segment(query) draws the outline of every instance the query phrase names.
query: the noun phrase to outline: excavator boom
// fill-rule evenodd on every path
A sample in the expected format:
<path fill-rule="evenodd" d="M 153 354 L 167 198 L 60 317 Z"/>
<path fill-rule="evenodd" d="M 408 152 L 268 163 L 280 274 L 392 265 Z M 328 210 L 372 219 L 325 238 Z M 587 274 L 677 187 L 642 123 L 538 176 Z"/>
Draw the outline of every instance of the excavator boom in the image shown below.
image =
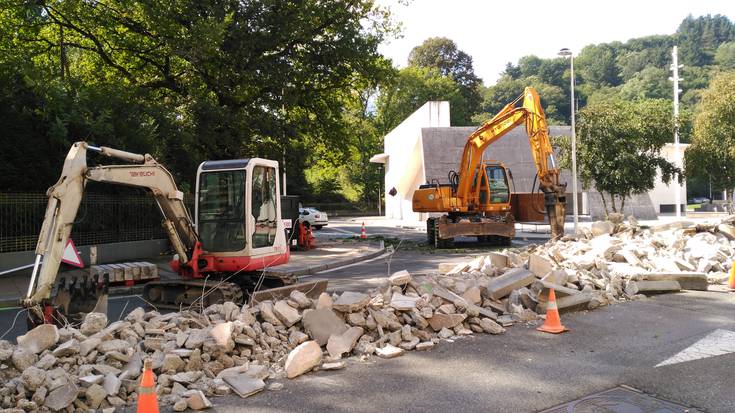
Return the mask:
<path fill-rule="evenodd" d="M 512 226 L 512 219 L 509 215 L 510 205 L 510 197 L 503 197 L 504 201 L 490 202 L 492 197 L 482 193 L 487 191 L 483 183 L 490 180 L 498 182 L 498 178 L 488 176 L 488 168 L 505 168 L 501 166 L 483 165 L 483 154 L 488 147 L 524 122 L 538 176 L 539 188 L 544 194 L 544 202 L 554 238 L 559 238 L 564 234 L 565 196 L 566 184 L 559 184 L 559 171 L 555 163 L 548 133 L 548 127 L 539 96 L 533 88 L 527 87 L 522 95 L 503 107 L 501 111 L 471 134 L 467 139 L 455 181 L 451 182 L 449 187 L 437 184 L 424 185 L 413 193 L 413 209 L 417 212 L 443 212 L 451 215 L 457 229 L 453 234 L 492 235 L 513 233 L 512 228 L 494 232 L 483 228 L 494 225 L 483 221 L 489 213 L 497 217 L 504 213 L 500 220 L 508 227 Z M 476 224 L 471 222 L 474 216 L 479 217 Z M 431 234 L 432 226 L 430 222 L 427 228 Z M 451 229 L 443 232 L 452 236 Z M 522 100 L 521 107 L 515 106 Z M 447 222 L 447 216 L 441 222 Z"/>
<path fill-rule="evenodd" d="M 96 147 L 83 142 L 76 142 L 66 156 L 60 179 L 46 192 L 49 199 L 36 249 L 36 256 L 30 283 L 24 302 L 25 306 L 31 306 L 49 298 L 58 274 L 64 247 L 70 235 L 75 217 L 82 199 L 87 180 L 113 183 L 150 189 L 154 196 L 164 216 L 164 226 L 174 248 L 183 262 L 188 261 L 188 251 L 197 243 L 197 236 L 183 201 L 183 193 L 178 190 L 170 173 L 149 155 L 141 155 L 105 147 Z M 139 164 L 102 166 L 87 168 L 87 151 L 97 152 L 101 155 Z"/>

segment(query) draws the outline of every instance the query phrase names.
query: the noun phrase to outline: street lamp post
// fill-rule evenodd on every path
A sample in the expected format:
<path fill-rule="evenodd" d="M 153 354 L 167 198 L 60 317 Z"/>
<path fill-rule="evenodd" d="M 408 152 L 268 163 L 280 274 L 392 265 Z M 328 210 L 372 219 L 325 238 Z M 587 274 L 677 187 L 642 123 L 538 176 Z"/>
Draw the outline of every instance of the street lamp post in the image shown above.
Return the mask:
<path fill-rule="evenodd" d="M 578 228 L 578 205 L 577 174 L 576 151 L 576 138 L 575 117 L 576 107 L 575 109 L 574 90 L 575 80 L 574 76 L 573 55 L 572 51 L 567 48 L 562 48 L 557 55 L 570 58 L 570 68 L 571 112 L 571 125 L 572 135 L 571 140 L 572 162 L 572 188 L 573 208 L 574 230 L 576 235 Z"/>

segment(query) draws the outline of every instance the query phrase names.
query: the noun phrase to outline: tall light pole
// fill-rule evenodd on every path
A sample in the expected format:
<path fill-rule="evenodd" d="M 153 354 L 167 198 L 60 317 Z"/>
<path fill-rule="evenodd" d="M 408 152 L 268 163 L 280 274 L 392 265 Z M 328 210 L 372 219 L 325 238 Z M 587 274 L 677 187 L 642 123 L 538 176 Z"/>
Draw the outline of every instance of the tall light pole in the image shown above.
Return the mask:
<path fill-rule="evenodd" d="M 570 58 L 570 78 L 571 112 L 571 125 L 572 135 L 571 139 L 572 163 L 572 187 L 574 230 L 575 235 L 578 229 L 578 201 L 577 178 L 576 147 L 576 137 L 575 116 L 576 108 L 574 96 L 574 90 L 575 82 L 573 60 L 573 54 L 571 50 L 567 48 L 562 48 L 557 55 Z"/>
<path fill-rule="evenodd" d="M 675 162 L 679 167 L 680 163 L 679 123 L 679 94 L 682 90 L 679 87 L 679 81 L 684 80 L 679 77 L 678 70 L 684 66 L 678 64 L 678 50 L 677 46 L 673 46 L 672 55 L 672 66 L 671 64 L 672 75 L 669 79 L 673 82 L 673 93 L 674 97 L 673 104 L 674 128 L 674 140 Z M 678 180 L 679 176 L 678 175 L 674 181 L 675 201 L 675 207 L 676 217 L 680 219 L 681 213 L 680 204 L 681 206 L 680 184 Z"/>

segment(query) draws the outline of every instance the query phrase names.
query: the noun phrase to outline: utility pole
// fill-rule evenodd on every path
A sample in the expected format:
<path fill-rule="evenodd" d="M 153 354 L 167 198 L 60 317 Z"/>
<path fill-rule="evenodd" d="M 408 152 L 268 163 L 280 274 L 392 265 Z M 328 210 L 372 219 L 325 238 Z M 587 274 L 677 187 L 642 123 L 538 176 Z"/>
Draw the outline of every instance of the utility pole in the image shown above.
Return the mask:
<path fill-rule="evenodd" d="M 570 57 L 570 92 L 571 114 L 571 146 L 572 168 L 572 189 L 573 209 L 574 233 L 576 234 L 578 230 L 578 199 L 577 176 L 576 145 L 576 136 L 575 113 L 576 110 L 574 88 L 575 82 L 573 60 L 573 53 L 569 48 L 564 48 L 559 51 L 558 55 L 564 57 Z"/>
<path fill-rule="evenodd" d="M 684 66 L 678 64 L 678 50 L 677 46 L 673 46 L 672 55 L 672 62 L 671 69 L 674 75 L 668 79 L 673 80 L 673 94 L 674 98 L 673 103 L 674 129 L 674 140 L 675 162 L 678 166 L 682 166 L 680 160 L 679 124 L 679 94 L 682 90 L 679 87 L 679 81 L 684 79 L 679 77 L 679 69 Z M 681 218 L 681 201 L 680 186 L 679 179 L 682 177 L 678 176 L 674 182 L 675 186 L 674 190 L 675 194 L 675 209 L 677 218 Z"/>

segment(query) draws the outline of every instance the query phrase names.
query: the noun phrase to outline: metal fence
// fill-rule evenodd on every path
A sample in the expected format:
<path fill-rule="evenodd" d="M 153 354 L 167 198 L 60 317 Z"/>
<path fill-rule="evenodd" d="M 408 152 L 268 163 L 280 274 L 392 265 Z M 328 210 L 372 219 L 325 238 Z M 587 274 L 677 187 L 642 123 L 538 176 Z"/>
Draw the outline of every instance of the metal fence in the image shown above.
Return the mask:
<path fill-rule="evenodd" d="M 71 236 L 76 245 L 86 245 L 167 238 L 161 226 L 162 217 L 153 197 L 145 194 L 106 194 L 86 193 L 77 214 Z M 35 250 L 47 203 L 47 197 L 41 193 L 0 193 L 0 253 Z"/>

